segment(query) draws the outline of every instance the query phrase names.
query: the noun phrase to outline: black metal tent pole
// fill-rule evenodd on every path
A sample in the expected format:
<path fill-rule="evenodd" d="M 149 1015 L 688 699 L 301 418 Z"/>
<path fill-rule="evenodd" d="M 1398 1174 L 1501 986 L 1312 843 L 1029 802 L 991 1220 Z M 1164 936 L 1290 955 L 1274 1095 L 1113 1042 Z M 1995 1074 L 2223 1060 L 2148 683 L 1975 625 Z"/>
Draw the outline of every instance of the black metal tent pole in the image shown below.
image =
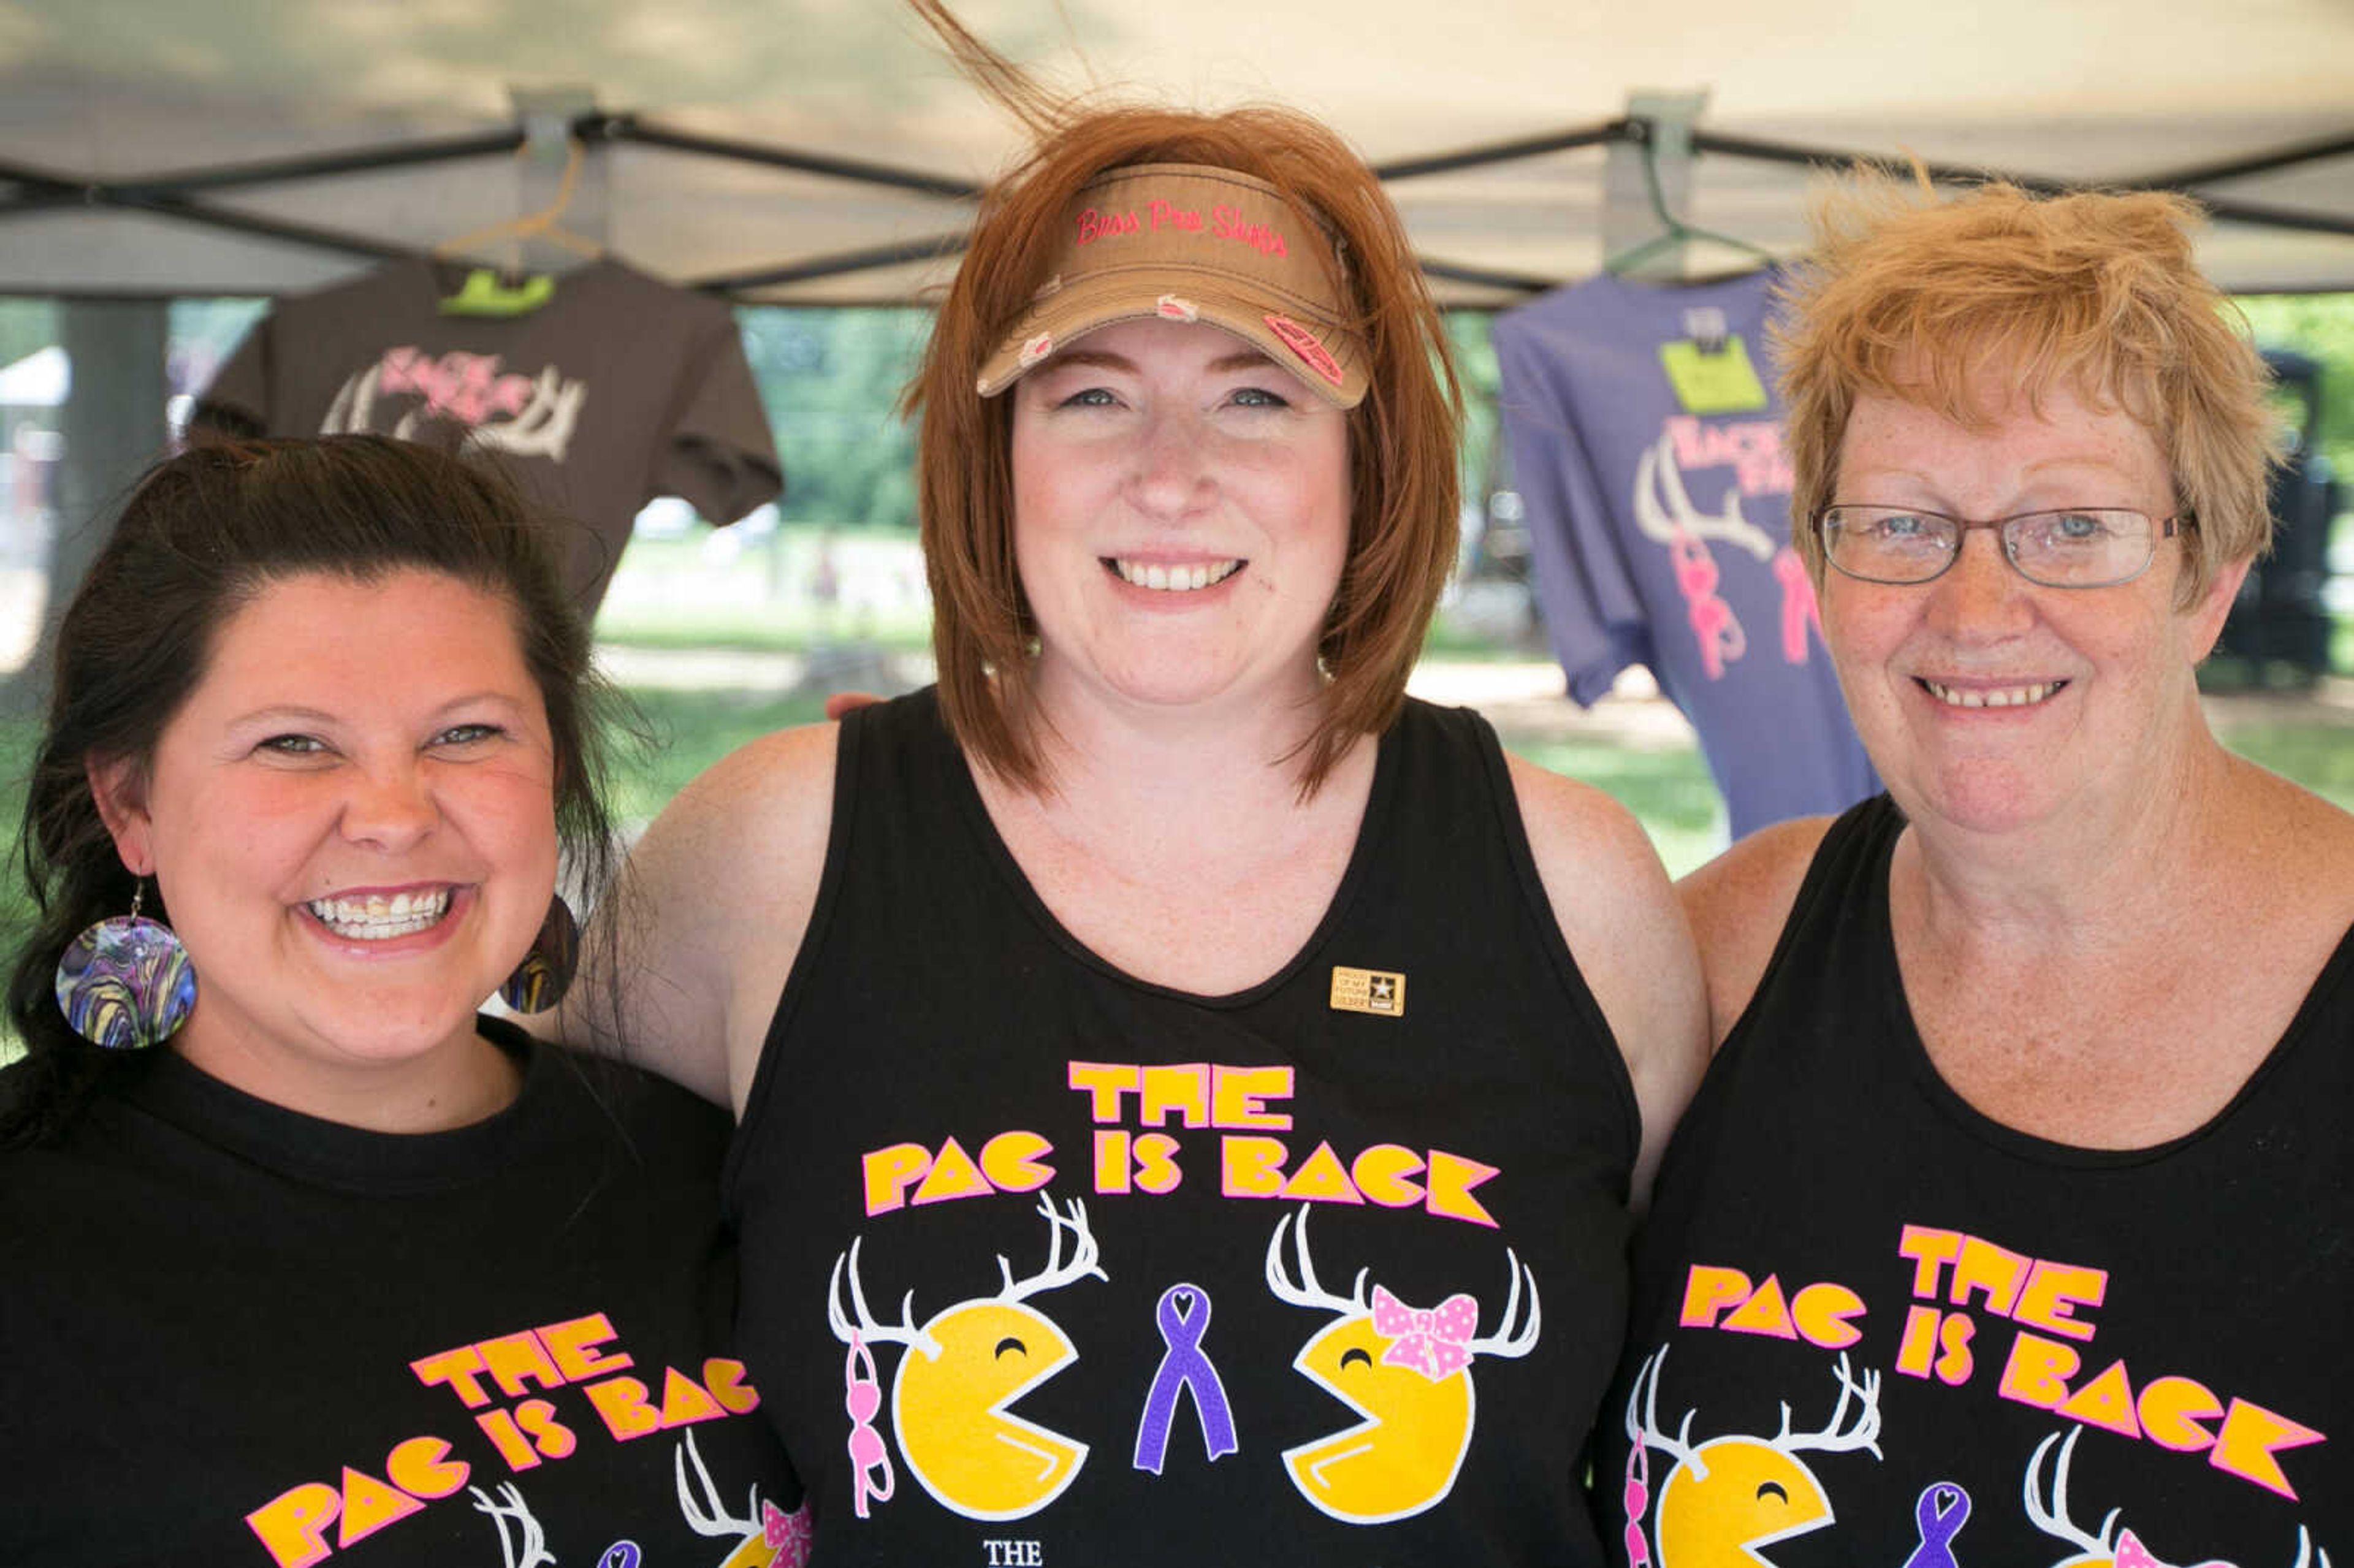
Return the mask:
<path fill-rule="evenodd" d="M 1450 152 L 1373 165 L 1371 172 L 1385 183 L 1540 156 L 1628 139 L 1628 120 L 1622 118 L 1560 132 L 1483 144 Z"/>
<path fill-rule="evenodd" d="M 584 139 L 630 143 L 910 191 L 917 194 L 953 199 L 977 198 L 984 188 L 972 181 L 879 164 L 758 143 L 680 132 L 649 124 L 632 114 L 592 114 L 576 122 L 574 131 Z"/>
<path fill-rule="evenodd" d="M 2267 152 L 2207 164 L 2179 168 L 2146 177 L 2152 186 L 2179 188 L 2251 176 L 2344 155 L 2354 154 L 2354 130 L 2290 144 Z"/>
<path fill-rule="evenodd" d="M 10 162 L 0 161 L 0 182 L 12 183 L 26 187 L 26 194 L 36 194 L 45 196 L 61 194 L 78 196 L 82 186 L 63 175 Z"/>
<path fill-rule="evenodd" d="M 460 137 L 384 144 L 297 157 L 168 172 L 114 180 L 90 179 L 0 164 L 0 177 L 29 187 L 15 198 L 0 201 L 0 217 L 28 210 L 54 210 L 62 206 L 152 206 L 157 199 L 183 196 L 195 192 L 325 178 L 511 153 L 524 144 L 524 131 L 513 126 L 495 132 Z"/>
<path fill-rule="evenodd" d="M 2339 216 L 2217 196 L 2195 187 L 2208 182 L 2284 168 L 2354 153 L 2354 132 L 2310 141 L 2271 152 L 2155 177 L 2130 177 L 2095 181 L 2067 181 L 2016 172 L 1925 162 L 1920 166 L 1933 181 L 1947 184 L 1978 184 L 2000 180 L 2045 196 L 2090 187 L 2137 191 L 2172 192 L 2193 197 L 2215 219 L 2285 229 L 2354 236 L 2354 215 Z M 1804 146 L 1694 129 L 1690 136 L 1693 151 L 1794 165 L 1850 167 L 1860 163 L 1902 174 L 1913 169 L 1912 161 L 1888 155 Z"/>
<path fill-rule="evenodd" d="M 1426 276 L 1437 280 L 1484 288 L 1533 295 L 1559 287 L 1562 281 L 1553 278 L 1473 266 L 1417 255 L 1416 263 Z"/>
<path fill-rule="evenodd" d="M 121 209 L 137 211 L 249 236 L 337 251 L 383 261 L 428 259 L 431 252 L 357 234 L 211 206 L 174 196 L 122 196 L 110 204 Z"/>
<path fill-rule="evenodd" d="M 0 218 L 80 207 L 126 209 L 377 260 L 413 258 L 430 253 L 353 234 L 227 209 L 196 201 L 188 194 L 414 166 L 511 152 L 525 143 L 520 126 L 477 134 L 104 181 L 0 163 L 0 180 L 20 187 L 0 202 Z M 953 199 L 974 198 L 982 187 L 965 180 L 864 161 L 670 130 L 626 114 L 594 112 L 578 118 L 570 131 L 583 140 L 642 144 Z M 2209 195 L 2193 187 L 2354 153 L 2354 132 L 2328 136 L 2148 178 L 2105 182 L 2119 188 L 2179 191 L 2199 200 L 2217 219 L 2292 230 L 2354 236 L 2354 216 L 2341 217 Z M 1630 117 L 1386 164 L 1373 171 L 1384 181 L 1409 179 L 1649 136 L 1649 122 Z M 701 280 L 695 288 L 726 294 L 942 256 L 960 248 L 962 236 L 948 234 Z M 1806 166 L 1865 164 L 1903 171 L 1913 165 L 1905 160 L 1695 129 L 1690 136 L 1692 151 Z M 1949 184 L 2003 179 L 2038 192 L 2057 193 L 2085 183 L 1949 164 L 1925 164 L 1930 178 Z M 1526 276 L 1426 259 L 1423 267 L 1433 278 L 1499 289 L 1535 290 L 1550 283 Z"/>
<path fill-rule="evenodd" d="M 0 218 L 80 207 L 137 211 L 196 225 L 381 261 L 420 258 L 429 252 L 368 236 L 222 207 L 190 198 L 188 192 L 275 184 L 428 164 L 512 152 L 525 142 L 521 128 L 506 128 L 496 132 L 374 146 L 299 157 L 170 172 L 120 180 L 80 180 L 52 172 L 0 164 L 0 177 L 24 186 L 16 196 L 0 202 Z"/>
<path fill-rule="evenodd" d="M 705 292 L 730 295 L 907 263 L 931 260 L 961 252 L 969 241 L 969 231 L 960 229 L 912 240 L 855 249 L 745 272 L 714 275 L 694 281 L 685 286 Z"/>
<path fill-rule="evenodd" d="M 373 146 L 317 154 L 165 173 L 114 183 L 113 188 L 129 196 L 177 195 L 249 185 L 285 183 L 441 163 L 513 153 L 525 144 L 525 132 L 518 126 L 493 132 L 463 136 Z"/>
<path fill-rule="evenodd" d="M 248 187 L 423 165 L 514 152 L 526 142 L 523 128 L 510 127 L 476 135 L 377 145 L 292 158 L 168 172 L 118 180 L 82 179 L 62 173 L 0 162 L 0 180 L 21 187 L 0 202 L 0 218 L 77 208 L 132 210 L 244 234 L 379 260 L 422 259 L 431 251 L 356 234 L 242 212 L 192 199 L 187 193 Z M 631 115 L 596 112 L 579 117 L 569 130 L 584 142 L 629 143 L 780 168 L 953 199 L 975 198 L 981 187 L 968 181 L 868 162 L 666 130 Z M 934 258 L 960 249 L 964 236 L 960 232 L 701 281 L 689 286 L 723 294 Z"/>

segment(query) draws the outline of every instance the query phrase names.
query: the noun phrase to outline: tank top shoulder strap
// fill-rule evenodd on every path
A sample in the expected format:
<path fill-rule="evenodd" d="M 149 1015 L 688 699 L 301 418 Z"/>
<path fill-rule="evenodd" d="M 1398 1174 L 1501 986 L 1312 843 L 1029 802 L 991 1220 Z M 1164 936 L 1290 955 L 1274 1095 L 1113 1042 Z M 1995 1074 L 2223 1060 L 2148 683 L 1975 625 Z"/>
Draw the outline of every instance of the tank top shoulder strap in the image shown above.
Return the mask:
<path fill-rule="evenodd" d="M 1490 873 L 1522 903 L 1526 929 L 1586 1025 L 1609 1040 L 1608 1027 L 1564 938 L 1535 861 L 1501 742 L 1490 722 L 1475 709 L 1440 706 L 1409 699 L 1395 728 L 1400 742 L 1399 794 L 1419 814 L 1448 813 L 1466 822 L 1476 822 L 1495 860 Z M 1431 875 L 1450 881 L 1478 874 L 1475 865 L 1454 859 L 1428 869 Z"/>
<path fill-rule="evenodd" d="M 1873 935 L 1887 928 L 1887 870 L 1895 842 L 1907 823 L 1902 810 L 1883 792 L 1856 803 L 1835 820 L 1819 842 L 1772 954 L 1747 1006 L 1728 1036 L 1726 1049 L 1747 1032 L 1767 1000 L 1795 974 L 1820 974 L 1831 953 L 1877 954 Z"/>

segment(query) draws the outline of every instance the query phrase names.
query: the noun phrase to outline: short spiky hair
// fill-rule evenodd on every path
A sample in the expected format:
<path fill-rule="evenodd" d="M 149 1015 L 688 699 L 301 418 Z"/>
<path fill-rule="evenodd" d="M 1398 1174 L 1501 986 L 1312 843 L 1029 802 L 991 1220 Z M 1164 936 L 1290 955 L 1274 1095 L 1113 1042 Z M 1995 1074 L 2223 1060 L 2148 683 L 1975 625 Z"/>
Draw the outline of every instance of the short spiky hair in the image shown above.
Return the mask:
<path fill-rule="evenodd" d="M 1108 169 L 1140 164 L 1195 164 L 1232 170 L 1265 180 L 1335 238 L 1356 320 L 1347 324 L 1368 344 L 1371 390 L 1349 417 L 1352 519 L 1348 560 L 1319 646 L 1328 679 L 1318 723 L 1299 758 L 1302 790 L 1316 789 L 1357 736 L 1384 730 L 1394 717 L 1455 554 L 1459 495 L 1456 454 L 1462 407 L 1442 326 L 1399 218 L 1373 174 L 1337 135 L 1312 119 L 1277 107 L 1211 113 L 1140 106 L 1076 111 L 1055 103 L 966 35 L 949 34 L 966 69 L 1041 133 L 1035 151 L 985 196 L 970 243 L 940 311 L 908 404 L 920 416 L 917 504 L 935 613 L 934 641 L 942 707 L 961 745 L 990 769 L 1023 788 L 1044 788 L 1026 651 L 1034 628 L 1014 568 L 1010 396 L 983 400 L 974 390 L 979 369 L 1029 306 L 1048 266 L 1055 221 L 1076 191 Z"/>
<path fill-rule="evenodd" d="M 2085 193 L 2041 199 L 2009 184 L 1990 184 L 1945 201 L 1884 175 L 1859 173 L 1819 198 L 1814 217 L 1817 247 L 1784 284 L 1776 340 L 1787 407 L 1795 541 L 1819 585 L 1825 566 L 1811 520 L 1835 500 L 1840 450 L 1854 404 L 1865 395 L 1900 397 L 1974 427 L 1999 413 L 1984 406 L 1988 373 L 2035 404 L 2047 391 L 2062 387 L 2096 407 L 2121 408 L 2150 430 L 2169 466 L 2178 503 L 2198 518 L 2185 542 L 2182 602 L 2190 603 L 2220 567 L 2257 556 L 2270 542 L 2267 473 L 2279 450 L 2276 424 L 2264 404 L 2268 377 L 2225 298 L 2194 266 L 2191 238 L 2200 220 L 2196 205 L 2178 195 Z"/>

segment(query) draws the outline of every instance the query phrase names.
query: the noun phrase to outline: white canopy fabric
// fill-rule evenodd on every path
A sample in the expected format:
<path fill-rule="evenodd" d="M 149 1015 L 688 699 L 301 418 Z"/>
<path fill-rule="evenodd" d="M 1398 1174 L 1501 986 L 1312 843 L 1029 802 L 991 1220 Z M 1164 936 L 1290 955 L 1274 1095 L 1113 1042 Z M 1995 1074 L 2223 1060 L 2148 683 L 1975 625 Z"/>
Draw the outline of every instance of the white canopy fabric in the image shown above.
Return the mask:
<path fill-rule="evenodd" d="M 2331 156 L 2202 186 L 2211 195 L 2354 226 L 2354 6 L 2338 0 L 1978 0 L 1974 4 L 1706 0 L 1653 5 L 1585 0 L 966 0 L 975 30 L 1058 80 L 1210 107 L 1271 98 L 1325 117 L 1377 164 L 1596 125 L 1625 113 L 1632 91 L 1706 92 L 1701 132 L 2081 180 L 2133 181 L 2297 146 L 2327 144 Z M 575 101 L 668 131 L 977 182 L 1006 164 L 1020 133 L 953 71 L 901 7 L 882 0 L 0 0 L 0 291 L 265 294 L 322 285 L 372 264 L 363 257 L 81 200 L 74 185 L 500 132 L 517 124 L 516 90 L 578 89 Z M 567 221 L 647 270 L 689 283 L 769 274 L 797 262 L 917 243 L 962 228 L 967 201 L 626 142 L 595 144 Z M 1567 281 L 1603 263 L 1604 147 L 1396 180 L 1392 190 L 1450 302 L 1500 304 L 1521 296 L 1478 275 Z M 543 201 L 554 180 L 542 152 L 166 194 L 243 216 L 421 249 Z M 1704 153 L 1678 207 L 1693 224 L 1783 252 L 1802 246 L 1806 169 Z M 2209 270 L 2241 290 L 2354 288 L 2354 236 L 2226 223 L 2204 245 Z M 793 302 L 907 301 L 945 279 L 952 260 L 735 289 L 739 298 Z M 1732 256 L 1701 246 L 1689 265 L 1721 269 Z"/>

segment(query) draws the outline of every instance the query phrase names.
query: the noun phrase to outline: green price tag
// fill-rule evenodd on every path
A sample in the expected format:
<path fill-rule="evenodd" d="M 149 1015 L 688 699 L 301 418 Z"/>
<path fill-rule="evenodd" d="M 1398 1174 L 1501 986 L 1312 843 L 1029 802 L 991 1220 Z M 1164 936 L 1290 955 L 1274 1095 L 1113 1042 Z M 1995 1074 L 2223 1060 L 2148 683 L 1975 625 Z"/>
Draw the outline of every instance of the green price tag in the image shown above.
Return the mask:
<path fill-rule="evenodd" d="M 1768 397 L 1749 359 L 1742 337 L 1729 334 L 1721 349 L 1711 354 L 1691 340 L 1660 344 L 1659 356 L 1672 388 L 1686 412 L 1699 416 L 1760 410 L 1768 407 Z"/>

